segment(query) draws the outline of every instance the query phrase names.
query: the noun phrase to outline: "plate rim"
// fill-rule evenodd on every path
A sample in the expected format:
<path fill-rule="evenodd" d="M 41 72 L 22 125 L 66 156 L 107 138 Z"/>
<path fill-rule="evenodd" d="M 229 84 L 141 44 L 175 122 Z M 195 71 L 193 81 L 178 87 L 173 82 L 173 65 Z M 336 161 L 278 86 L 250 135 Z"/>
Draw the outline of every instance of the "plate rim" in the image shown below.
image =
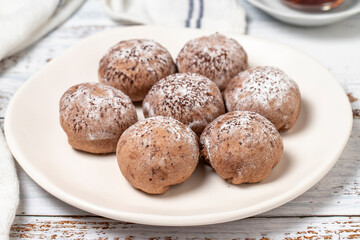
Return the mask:
<path fill-rule="evenodd" d="M 250 4 L 270 14 L 276 15 L 282 17 L 293 19 L 302 20 L 332 20 L 341 18 L 341 19 L 349 17 L 356 14 L 360 12 L 360 6 L 355 8 L 351 8 L 344 11 L 324 14 L 309 15 L 301 14 L 293 14 L 289 12 L 283 11 L 269 7 L 269 6 L 257 0 L 247 0 Z"/>
<path fill-rule="evenodd" d="M 12 117 L 11 113 L 16 100 L 21 96 L 21 92 L 37 78 L 42 69 L 51 64 L 56 64 L 57 60 L 63 58 L 70 50 L 83 42 L 95 37 L 100 34 L 121 31 L 131 28 L 140 30 L 144 28 L 161 29 L 178 29 L 173 28 L 154 26 L 132 26 L 130 27 L 116 27 L 90 36 L 79 41 L 65 50 L 52 61 L 46 64 L 36 73 L 25 82 L 16 92 L 12 98 L 7 108 L 4 120 L 4 126 L 5 136 L 11 151 L 15 159 L 29 176 L 46 191 L 60 200 L 85 211 L 93 213 L 102 216 L 118 220 L 150 225 L 167 226 L 192 226 L 213 224 L 226 222 L 240 219 L 259 214 L 270 210 L 280 206 L 296 198 L 305 192 L 321 180 L 330 170 L 338 160 L 347 143 L 351 133 L 353 122 L 352 109 L 349 101 L 346 106 L 347 110 L 348 125 L 344 140 L 339 145 L 338 149 L 334 150 L 333 158 L 329 159 L 329 163 L 321 168 L 317 169 L 313 175 L 314 177 L 308 179 L 296 188 L 293 188 L 278 196 L 249 207 L 228 211 L 224 211 L 207 214 L 187 215 L 177 216 L 157 214 L 126 212 L 127 211 L 114 210 L 88 202 L 83 199 L 75 197 L 53 184 L 46 180 L 47 178 L 27 161 L 27 157 L 16 147 L 16 140 L 11 133 L 11 128 L 10 123 Z M 340 84 L 332 74 L 320 63 L 314 58 L 299 50 L 288 45 L 267 39 L 254 37 L 246 35 L 239 35 L 242 37 L 263 41 L 267 43 L 279 45 L 290 49 L 313 60 L 324 70 L 331 76 L 331 80 L 337 84 L 338 90 L 342 92 L 342 96 L 347 99 L 346 93 Z M 180 30 L 185 30 L 194 31 L 194 29 L 178 28 Z M 208 31 L 200 30 L 205 34 L 214 31 Z M 270 200 L 273 204 L 269 204 Z"/>

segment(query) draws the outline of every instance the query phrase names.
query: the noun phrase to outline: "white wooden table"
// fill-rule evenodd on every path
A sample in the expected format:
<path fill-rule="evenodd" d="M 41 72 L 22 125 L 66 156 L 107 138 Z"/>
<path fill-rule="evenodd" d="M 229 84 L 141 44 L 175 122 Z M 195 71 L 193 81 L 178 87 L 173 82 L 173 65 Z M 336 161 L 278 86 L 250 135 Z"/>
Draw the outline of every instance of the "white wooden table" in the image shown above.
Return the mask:
<path fill-rule="evenodd" d="M 355 98 L 351 98 L 354 115 L 354 125 L 348 145 L 336 165 L 318 184 L 296 199 L 276 209 L 251 218 L 222 224 L 196 227 L 156 227 L 120 222 L 98 217 L 70 206 L 51 196 L 30 179 L 24 171 L 17 165 L 20 182 L 21 199 L 16 218 L 11 231 L 11 237 L 15 239 L 25 238 L 46 239 L 214 239 L 360 239 L 360 101 L 355 100 L 360 97 L 360 15 L 331 26 L 320 28 L 299 28 L 280 23 L 241 0 L 238 0 L 248 12 L 248 34 L 282 42 L 302 50 L 317 59 L 333 73 L 346 91 Z M 119 26 L 108 18 L 97 0 L 88 0 L 78 12 L 64 24 L 49 34 L 34 46 L 0 62 L 0 123 L 2 127 L 7 104 L 18 87 L 53 58 L 83 38 L 101 31 Z M 329 119 L 333 114 L 329 112 Z"/>

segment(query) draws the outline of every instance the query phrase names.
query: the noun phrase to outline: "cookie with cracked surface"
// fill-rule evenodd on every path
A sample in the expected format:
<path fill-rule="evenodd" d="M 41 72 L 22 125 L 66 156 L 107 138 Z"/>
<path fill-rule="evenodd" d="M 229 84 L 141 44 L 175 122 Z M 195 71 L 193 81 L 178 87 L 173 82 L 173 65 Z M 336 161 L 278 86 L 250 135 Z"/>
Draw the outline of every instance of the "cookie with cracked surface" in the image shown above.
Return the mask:
<path fill-rule="evenodd" d="M 69 88 L 62 96 L 60 102 L 60 122 L 63 129 L 67 135 L 69 144 L 75 149 L 96 154 L 101 154 L 115 152 L 118 140 L 125 129 L 137 121 L 137 116 L 135 108 L 129 97 L 119 90 L 107 85 L 99 83 L 82 83 Z"/>
<path fill-rule="evenodd" d="M 238 74 L 228 85 L 224 93 L 225 102 L 227 110 L 230 111 L 243 110 L 257 112 L 272 122 L 278 130 L 283 130 L 285 131 L 291 129 L 295 123 L 299 115 L 301 102 L 301 95 L 297 84 L 283 71 L 277 67 L 265 66 L 259 66 L 244 71 Z"/>
<path fill-rule="evenodd" d="M 110 48 L 108 52 L 102 57 L 99 64 L 98 77 L 100 82 L 114 87 L 122 91 L 130 97 L 132 101 L 141 101 L 154 83 L 167 76 L 176 72 L 176 66 L 169 52 L 161 45 L 153 40 L 143 39 L 133 39 L 129 40 L 121 41 L 114 46 Z"/>
<path fill-rule="evenodd" d="M 234 76 L 240 72 L 248 68 L 247 58 L 247 54 L 243 48 L 235 39 L 229 38 L 221 34 L 218 33 L 207 36 L 205 36 L 188 41 L 179 53 L 176 60 L 179 72 L 188 72 L 197 73 L 207 77 L 216 83 L 221 90 L 225 89 L 227 85 Z"/>
<path fill-rule="evenodd" d="M 192 73 L 179 73 L 168 76 L 156 83 L 150 90 L 144 99 L 142 107 L 145 117 L 162 116 L 172 117 L 189 126 L 196 133 L 200 135 L 206 125 L 219 116 L 225 113 L 225 107 L 221 93 L 216 84 L 209 79 L 201 75 Z"/>
<path fill-rule="evenodd" d="M 255 183 L 264 180 L 270 173 L 272 168 L 276 166 L 280 160 L 283 152 L 283 143 L 280 135 L 272 123 L 262 116 L 256 113 L 247 111 L 234 111 L 221 116 L 216 119 L 205 128 L 200 138 L 200 147 L 201 157 L 210 164 L 220 177 L 234 184 L 249 183 Z"/>
<path fill-rule="evenodd" d="M 180 184 L 189 178 L 194 171 L 198 163 L 199 154 L 198 141 L 196 134 L 187 126 L 173 118 L 158 116 L 140 121 L 133 125 L 125 131 L 119 140 L 116 153 L 119 167 L 123 175 L 132 186 L 145 192 L 151 194 L 162 194 L 169 190 L 171 185 Z"/>

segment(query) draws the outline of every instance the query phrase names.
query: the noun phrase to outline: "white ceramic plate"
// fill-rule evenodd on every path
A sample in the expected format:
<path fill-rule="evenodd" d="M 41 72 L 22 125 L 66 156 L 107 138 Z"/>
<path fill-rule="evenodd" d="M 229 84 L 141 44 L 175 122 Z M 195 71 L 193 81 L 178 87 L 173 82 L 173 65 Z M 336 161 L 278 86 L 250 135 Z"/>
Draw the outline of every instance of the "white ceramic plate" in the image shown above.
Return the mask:
<path fill-rule="evenodd" d="M 250 3 L 256 7 L 264 11 L 275 18 L 281 21 L 292 24 L 302 26 L 320 26 L 330 24 L 344 19 L 354 15 L 360 12 L 360 0 L 345 0 L 339 7 L 335 8 L 330 11 L 321 13 L 315 13 L 298 11 L 290 8 L 281 3 L 281 0 L 246 0 Z"/>
<path fill-rule="evenodd" d="M 340 155 L 348 139 L 352 124 L 352 112 L 346 95 L 334 77 L 320 64 L 308 56 L 292 48 L 273 42 L 241 35 L 229 35 L 239 41 L 248 53 L 250 66 L 263 65 L 271 65 L 280 67 L 296 80 L 302 93 L 302 107 L 299 119 L 291 131 L 282 135 L 285 148 L 283 158 L 265 181 L 255 184 L 231 185 L 221 179 L 207 166 L 201 163 L 191 178 L 183 184 L 172 187 L 168 192 L 161 196 L 148 195 L 131 187 L 123 177 L 118 168 L 115 154 L 101 156 L 82 153 L 71 148 L 67 142 L 67 137 L 59 125 L 58 103 L 62 93 L 72 85 L 87 81 L 97 81 L 97 70 L 99 60 L 109 47 L 121 40 L 135 38 L 151 38 L 161 43 L 175 56 L 187 40 L 209 33 L 204 31 L 185 29 L 175 29 L 155 27 L 131 27 L 115 29 L 92 36 L 80 42 L 52 61 L 25 83 L 12 99 L 7 111 L 5 121 L 5 133 L 10 148 L 16 159 L 28 174 L 42 187 L 56 197 L 74 206 L 89 212 L 118 220 L 155 225 L 198 225 L 225 222 L 258 214 L 279 206 L 297 197 L 318 182 L 332 167 Z"/>

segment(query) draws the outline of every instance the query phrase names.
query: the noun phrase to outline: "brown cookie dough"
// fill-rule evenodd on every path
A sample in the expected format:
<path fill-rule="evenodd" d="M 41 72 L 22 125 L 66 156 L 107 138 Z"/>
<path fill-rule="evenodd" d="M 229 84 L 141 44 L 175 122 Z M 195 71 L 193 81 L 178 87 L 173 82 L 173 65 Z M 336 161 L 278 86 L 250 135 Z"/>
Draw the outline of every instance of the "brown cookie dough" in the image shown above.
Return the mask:
<path fill-rule="evenodd" d="M 225 113 L 225 108 L 221 93 L 216 84 L 209 79 L 201 75 L 192 73 L 179 73 L 168 76 L 156 83 L 149 91 L 144 100 L 142 105 L 144 114 L 145 117 L 162 116 L 172 117 L 191 127 L 194 132 L 200 135 L 206 125 L 219 116 Z"/>
<path fill-rule="evenodd" d="M 129 97 L 120 91 L 110 86 L 98 83 L 82 83 L 69 88 L 63 95 L 60 101 L 60 121 L 61 125 L 68 137 L 68 142 L 73 148 L 84 151 L 97 154 L 115 152 L 118 140 L 125 129 L 137 121 L 137 117 L 135 108 Z"/>
<path fill-rule="evenodd" d="M 152 194 L 161 194 L 169 190 L 170 186 L 181 183 L 188 179 L 194 171 L 197 165 L 199 156 L 198 140 L 196 134 L 187 126 L 173 118 L 158 116 L 140 121 L 133 125 L 124 132 L 119 141 L 117 147 L 117 158 L 120 169 L 123 175 L 132 186 L 145 192 Z"/>
<path fill-rule="evenodd" d="M 221 90 L 225 89 L 230 80 L 241 71 L 245 70 L 248 66 L 247 59 L 247 54 L 240 44 L 236 40 L 227 37 L 221 34 L 216 33 L 208 36 L 205 36 L 191 40 L 185 44 L 178 55 L 176 60 L 179 72 L 188 72 L 197 73 L 207 77 L 216 83 Z"/>
<path fill-rule="evenodd" d="M 162 46 L 158 43 L 152 40 L 142 39 L 133 39 L 131 40 L 121 41 L 110 49 L 106 55 L 100 60 L 98 74 L 99 80 L 100 82 L 114 87 L 122 91 L 130 97 L 132 101 L 141 101 L 154 83 L 167 76 L 176 72 L 176 66 L 169 52 Z"/>
<path fill-rule="evenodd" d="M 284 72 L 279 68 L 267 66 L 260 66 L 249 69 L 238 74 L 228 85 L 224 93 L 225 102 L 228 111 L 244 110 L 256 112 L 265 117 L 273 123 L 278 130 L 289 130 L 295 123 L 299 115 L 301 102 L 301 97 L 299 89 L 296 83 Z"/>
<path fill-rule="evenodd" d="M 280 161 L 283 151 L 283 143 L 280 135 L 272 123 L 262 116 L 256 113 L 247 111 L 234 111 L 221 116 L 216 119 L 205 128 L 200 138 L 200 143 L 201 155 L 213 168 L 220 177 L 234 184 L 249 183 L 254 183 L 259 182 L 266 178 L 270 173 L 271 169 Z"/>

